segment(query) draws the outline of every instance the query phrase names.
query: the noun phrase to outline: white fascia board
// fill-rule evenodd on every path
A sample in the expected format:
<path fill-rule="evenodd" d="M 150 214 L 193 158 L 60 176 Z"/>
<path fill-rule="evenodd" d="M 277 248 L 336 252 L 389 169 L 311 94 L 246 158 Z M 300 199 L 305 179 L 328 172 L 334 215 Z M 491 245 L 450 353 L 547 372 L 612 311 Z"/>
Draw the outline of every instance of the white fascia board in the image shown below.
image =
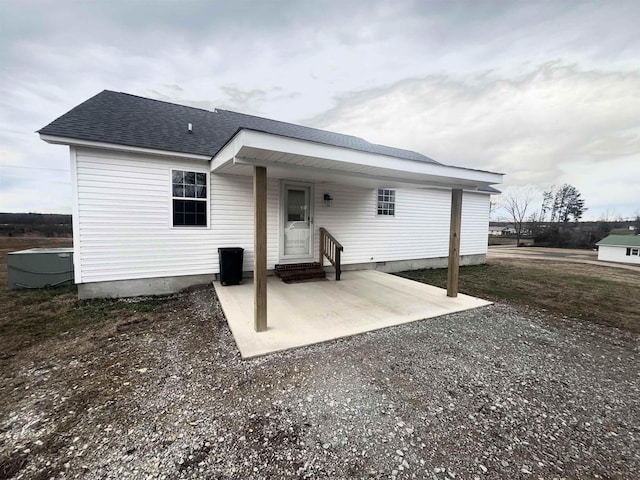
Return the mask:
<path fill-rule="evenodd" d="M 212 164 L 218 166 L 225 164 L 239 153 L 242 147 L 246 147 L 325 159 L 365 166 L 382 168 L 401 171 L 406 173 L 408 179 L 413 174 L 421 174 L 439 177 L 445 177 L 458 179 L 464 182 L 471 182 L 485 185 L 498 184 L 502 183 L 503 174 L 475 170 L 405 159 L 322 144 L 249 130 L 241 130 L 214 158 Z"/>
<path fill-rule="evenodd" d="M 212 173 L 232 161 L 242 147 L 243 137 L 244 131 L 241 130 L 213 157 L 210 165 Z"/>
<path fill-rule="evenodd" d="M 635 249 L 640 248 L 640 245 L 620 245 L 608 244 L 604 244 L 596 243 L 596 246 L 603 247 L 608 247 L 627 248 L 633 248 Z"/>
<path fill-rule="evenodd" d="M 301 174 L 309 173 L 314 174 L 323 174 L 334 181 L 339 182 L 335 179 L 355 178 L 353 179 L 368 179 L 377 181 L 382 184 L 393 186 L 398 185 L 412 185 L 432 189 L 447 189 L 458 188 L 467 191 L 472 191 L 477 192 L 476 188 L 467 184 L 459 184 L 442 181 L 442 182 L 418 178 L 414 175 L 409 178 L 386 176 L 382 174 L 363 173 L 332 169 L 333 168 L 320 168 L 280 162 L 272 162 L 263 160 L 246 158 L 238 156 L 232 159 L 233 165 L 254 166 L 266 167 L 268 174 L 270 168 L 275 166 L 289 170 Z"/>
<path fill-rule="evenodd" d="M 103 142 L 90 141 L 77 139 L 40 134 L 40 138 L 47 143 L 74 146 L 99 148 L 104 149 L 126 152 L 149 154 L 156 156 L 162 156 L 195 160 L 207 161 L 212 160 L 210 156 L 177 152 L 139 147 L 129 146 Z"/>
<path fill-rule="evenodd" d="M 480 190 L 476 187 L 471 187 L 468 185 L 449 185 L 445 186 L 435 185 L 428 185 L 419 189 L 423 190 L 440 190 L 440 191 L 444 190 L 448 191 L 452 189 L 459 188 L 465 191 L 485 195 L 496 195 L 498 194 Z"/>

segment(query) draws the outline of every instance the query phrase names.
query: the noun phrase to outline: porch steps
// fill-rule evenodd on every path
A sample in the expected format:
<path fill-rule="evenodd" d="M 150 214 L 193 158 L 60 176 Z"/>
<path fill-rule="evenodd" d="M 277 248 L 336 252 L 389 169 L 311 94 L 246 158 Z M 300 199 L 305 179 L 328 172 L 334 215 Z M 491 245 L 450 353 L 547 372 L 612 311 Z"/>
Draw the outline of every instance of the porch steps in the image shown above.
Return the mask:
<path fill-rule="evenodd" d="M 309 263 L 283 264 L 275 265 L 274 272 L 277 277 L 283 280 L 283 282 L 288 283 L 317 279 L 325 279 L 326 275 L 325 271 L 321 264 L 317 262 L 307 262 Z"/>

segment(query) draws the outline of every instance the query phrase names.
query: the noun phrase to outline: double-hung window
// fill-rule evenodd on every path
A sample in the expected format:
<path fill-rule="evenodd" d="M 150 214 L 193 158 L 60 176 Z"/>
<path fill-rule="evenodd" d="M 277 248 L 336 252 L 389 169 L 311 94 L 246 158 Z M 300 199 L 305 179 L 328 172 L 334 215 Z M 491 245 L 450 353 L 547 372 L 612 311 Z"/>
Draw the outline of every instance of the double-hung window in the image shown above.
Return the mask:
<path fill-rule="evenodd" d="M 174 227 L 188 226 L 203 227 L 207 227 L 207 174 L 199 172 L 179 170 L 172 170 L 172 200 L 173 222 Z"/>
<path fill-rule="evenodd" d="M 386 216 L 395 216 L 395 190 L 389 189 L 378 189 L 377 215 Z"/>

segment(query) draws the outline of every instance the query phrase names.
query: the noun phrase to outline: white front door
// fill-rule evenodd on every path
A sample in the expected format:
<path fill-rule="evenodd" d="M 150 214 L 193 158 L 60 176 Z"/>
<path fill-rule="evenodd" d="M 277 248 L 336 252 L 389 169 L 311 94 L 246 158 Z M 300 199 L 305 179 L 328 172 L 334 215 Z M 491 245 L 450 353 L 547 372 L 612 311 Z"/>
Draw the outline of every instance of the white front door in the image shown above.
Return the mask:
<path fill-rule="evenodd" d="M 291 183 L 292 184 L 285 183 L 283 186 L 283 200 L 282 245 L 281 254 L 284 259 L 290 259 L 311 260 L 313 253 L 313 234 L 312 189 L 310 185 Z"/>

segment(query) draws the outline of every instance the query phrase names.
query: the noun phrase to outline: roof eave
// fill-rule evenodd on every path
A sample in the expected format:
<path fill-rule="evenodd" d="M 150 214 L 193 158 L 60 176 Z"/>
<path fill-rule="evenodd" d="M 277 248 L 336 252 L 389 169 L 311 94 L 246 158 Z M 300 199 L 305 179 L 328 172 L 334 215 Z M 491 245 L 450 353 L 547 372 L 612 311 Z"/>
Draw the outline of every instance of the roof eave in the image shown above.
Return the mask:
<path fill-rule="evenodd" d="M 75 138 L 50 135 L 38 132 L 41 139 L 47 143 L 54 144 L 81 147 L 95 148 L 125 152 L 179 158 L 207 161 L 211 160 L 211 156 L 198 154 L 147 148 L 120 144 L 87 140 Z"/>
<path fill-rule="evenodd" d="M 215 171 L 229 165 L 237 156 L 247 158 L 243 151 L 249 149 L 263 151 L 278 152 L 295 156 L 295 159 L 274 161 L 272 163 L 281 167 L 288 165 L 298 166 L 296 159 L 314 158 L 323 160 L 334 168 L 349 165 L 364 169 L 368 168 L 399 172 L 407 179 L 413 179 L 417 175 L 428 175 L 434 178 L 439 178 L 452 185 L 462 185 L 479 187 L 502 183 L 503 174 L 463 168 L 394 157 L 324 144 L 261 132 L 243 128 L 238 131 L 212 159 L 211 170 Z M 256 160 L 264 163 L 264 159 L 256 158 Z M 345 169 L 345 175 L 350 172 Z"/>
<path fill-rule="evenodd" d="M 639 243 L 635 245 L 622 245 L 616 244 L 602 243 L 598 242 L 597 244 L 596 242 L 596 246 L 606 246 L 611 247 L 630 248 L 640 248 L 640 243 Z"/>

